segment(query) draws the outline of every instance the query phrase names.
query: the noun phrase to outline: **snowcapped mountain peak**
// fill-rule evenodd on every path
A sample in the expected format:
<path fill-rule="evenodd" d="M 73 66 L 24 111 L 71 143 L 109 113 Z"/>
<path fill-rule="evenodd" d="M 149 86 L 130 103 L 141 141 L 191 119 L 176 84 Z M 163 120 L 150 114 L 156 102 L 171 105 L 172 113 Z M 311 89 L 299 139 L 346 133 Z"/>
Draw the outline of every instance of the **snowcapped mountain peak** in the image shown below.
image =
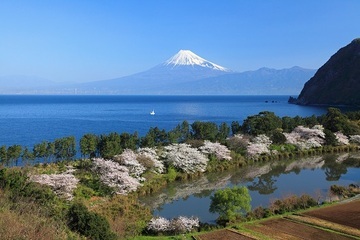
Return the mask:
<path fill-rule="evenodd" d="M 230 70 L 221 66 L 206 60 L 197 55 L 191 51 L 189 50 L 180 50 L 179 52 L 165 62 L 164 65 L 169 66 L 174 66 L 172 67 L 179 66 L 185 66 L 183 65 L 192 66 L 199 66 L 216 70 L 229 72 Z"/>

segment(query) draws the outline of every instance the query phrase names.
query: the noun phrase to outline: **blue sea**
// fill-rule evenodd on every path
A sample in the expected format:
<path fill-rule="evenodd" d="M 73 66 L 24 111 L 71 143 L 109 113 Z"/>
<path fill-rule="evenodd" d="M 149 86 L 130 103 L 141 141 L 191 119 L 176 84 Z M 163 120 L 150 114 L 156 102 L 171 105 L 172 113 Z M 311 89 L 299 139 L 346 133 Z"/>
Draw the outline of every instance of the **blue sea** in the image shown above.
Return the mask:
<path fill-rule="evenodd" d="M 140 136 L 145 135 L 150 127 L 157 127 L 169 131 L 186 119 L 189 123 L 196 121 L 210 121 L 218 124 L 225 122 L 230 125 L 233 120 L 241 123 L 248 116 L 257 114 L 262 111 L 271 111 L 280 117 L 287 116 L 293 117 L 297 115 L 302 116 L 320 115 L 326 112 L 326 107 L 308 107 L 295 105 L 287 103 L 289 96 L 83 96 L 71 95 L 67 96 L 59 95 L 54 96 L 22 95 L 0 95 L 0 145 L 9 145 L 17 144 L 30 147 L 44 140 L 51 141 L 57 138 L 69 136 L 75 136 L 78 141 L 85 133 L 106 134 L 113 132 L 126 132 L 131 133 L 138 132 Z M 155 110 L 155 115 L 150 115 L 151 110 Z"/>

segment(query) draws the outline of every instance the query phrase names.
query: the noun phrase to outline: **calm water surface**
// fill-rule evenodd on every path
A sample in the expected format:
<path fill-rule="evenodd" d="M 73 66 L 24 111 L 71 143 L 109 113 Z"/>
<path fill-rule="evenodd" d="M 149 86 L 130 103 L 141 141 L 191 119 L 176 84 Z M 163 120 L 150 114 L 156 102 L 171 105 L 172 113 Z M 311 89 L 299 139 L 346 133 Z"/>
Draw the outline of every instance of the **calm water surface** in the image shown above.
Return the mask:
<path fill-rule="evenodd" d="M 219 124 L 225 122 L 229 124 L 233 121 L 242 122 L 247 116 L 257 114 L 262 111 L 273 111 L 279 116 L 303 116 L 320 115 L 326 112 L 326 108 L 316 107 L 305 107 L 286 103 L 289 96 L 26 96 L 18 95 L 14 96 L 0 95 L 0 145 L 6 145 L 19 144 L 23 146 L 31 146 L 44 140 L 52 141 L 56 138 L 68 136 L 75 136 L 78 141 L 85 133 L 106 134 L 112 132 L 127 132 L 132 133 L 136 131 L 141 135 L 146 134 L 150 127 L 158 127 L 166 130 L 170 130 L 186 119 L 190 123 L 198 120 L 203 121 L 211 121 Z M 149 114 L 153 109 L 156 113 L 153 117 Z"/>
<path fill-rule="evenodd" d="M 271 200 L 288 196 L 291 194 L 301 195 L 302 194 L 308 194 L 317 199 L 324 199 L 329 198 L 329 189 L 331 185 L 336 184 L 346 186 L 350 184 L 360 184 L 360 153 L 347 153 L 339 155 L 328 155 L 285 161 L 268 162 L 263 164 L 245 167 L 240 169 L 220 173 L 208 174 L 198 179 L 184 183 L 175 183 L 171 184 L 166 188 L 159 192 L 141 199 L 141 201 L 151 208 L 155 216 L 162 216 L 168 218 L 172 218 L 182 215 L 199 217 L 201 221 L 213 223 L 218 218 L 216 214 L 209 213 L 210 197 L 215 190 L 236 185 L 248 187 L 252 200 L 252 208 L 260 206 L 267 207 Z"/>

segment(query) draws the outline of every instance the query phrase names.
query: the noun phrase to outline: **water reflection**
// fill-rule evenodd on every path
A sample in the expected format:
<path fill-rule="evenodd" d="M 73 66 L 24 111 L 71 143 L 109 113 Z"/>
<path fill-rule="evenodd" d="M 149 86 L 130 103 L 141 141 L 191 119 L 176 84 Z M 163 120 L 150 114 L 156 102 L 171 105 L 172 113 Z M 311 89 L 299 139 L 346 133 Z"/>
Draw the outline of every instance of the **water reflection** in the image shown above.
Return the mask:
<path fill-rule="evenodd" d="M 154 210 L 155 214 L 170 218 L 183 214 L 189 213 L 197 216 L 203 221 L 212 221 L 217 217 L 208 213 L 209 203 L 209 198 L 215 190 L 235 185 L 248 186 L 252 199 L 252 206 L 256 207 L 260 205 L 267 206 L 270 199 L 283 197 L 287 194 L 301 194 L 306 193 L 314 196 L 320 192 L 324 194 L 329 188 L 329 186 L 335 184 L 346 185 L 353 183 L 359 184 L 360 180 L 360 153 L 346 153 L 344 154 L 317 156 L 293 160 L 268 162 L 254 165 L 231 171 L 207 174 L 197 179 L 186 182 L 178 182 L 170 184 L 166 188 L 159 192 L 141 199 L 140 200 Z"/>
<path fill-rule="evenodd" d="M 324 159 L 324 164 L 321 169 L 324 169 L 327 181 L 338 181 L 342 175 L 347 173 L 346 159 L 348 159 L 350 155 L 345 154 L 338 157 L 331 155 L 325 156 Z"/>

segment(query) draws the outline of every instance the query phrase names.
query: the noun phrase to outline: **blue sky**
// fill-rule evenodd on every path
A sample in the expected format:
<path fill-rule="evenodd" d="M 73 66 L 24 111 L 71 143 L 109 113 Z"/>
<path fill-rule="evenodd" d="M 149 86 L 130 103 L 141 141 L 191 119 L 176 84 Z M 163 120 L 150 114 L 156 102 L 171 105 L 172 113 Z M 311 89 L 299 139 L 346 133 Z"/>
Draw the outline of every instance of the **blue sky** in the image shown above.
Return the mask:
<path fill-rule="evenodd" d="M 188 49 L 206 59 L 236 71 L 256 70 L 261 67 L 269 67 L 278 69 L 291 67 L 296 65 L 307 68 L 318 68 L 323 64 L 340 48 L 348 44 L 355 38 L 360 37 L 360 0 L 196 0 L 116 0 L 97 1 L 93 0 L 0 0 L 0 76 L 13 75 L 27 75 L 40 77 L 55 81 L 76 81 L 81 82 L 108 79 L 133 74 L 150 68 L 165 61 L 181 49 Z"/>

